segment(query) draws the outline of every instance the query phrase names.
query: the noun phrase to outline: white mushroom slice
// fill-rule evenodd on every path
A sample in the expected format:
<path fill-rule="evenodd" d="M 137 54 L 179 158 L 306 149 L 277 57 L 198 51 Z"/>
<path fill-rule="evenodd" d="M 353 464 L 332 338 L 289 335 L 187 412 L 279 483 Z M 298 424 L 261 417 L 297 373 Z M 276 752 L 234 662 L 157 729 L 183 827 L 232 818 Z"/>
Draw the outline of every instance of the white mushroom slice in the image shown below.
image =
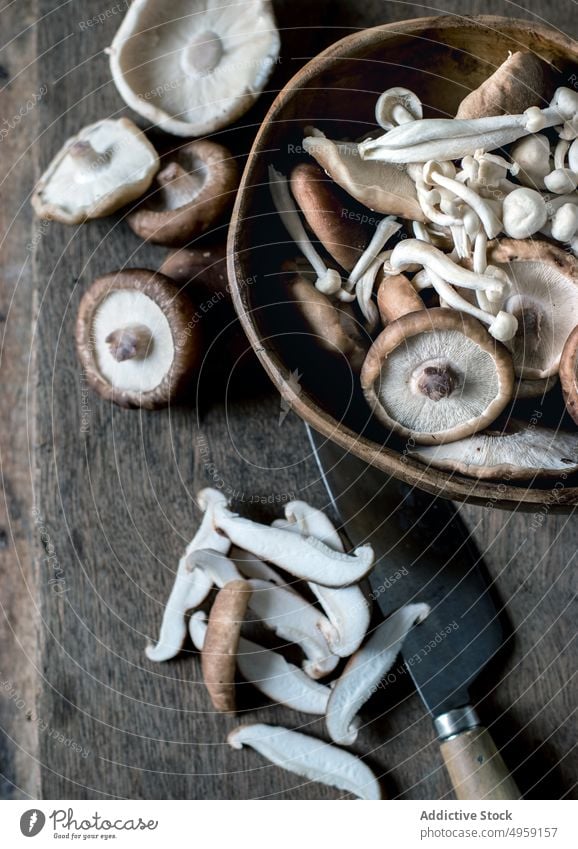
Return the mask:
<path fill-rule="evenodd" d="M 404 169 L 378 162 L 365 162 L 359 156 L 356 143 L 336 142 L 324 137 L 312 136 L 304 139 L 303 148 L 311 155 L 333 180 L 350 195 L 372 210 L 388 215 L 397 215 L 411 220 L 426 221 L 418 202 L 414 183 Z"/>
<path fill-rule="evenodd" d="M 233 547 L 229 555 L 230 558 L 245 578 L 254 578 L 262 580 L 269 581 L 274 584 L 283 585 L 286 583 L 284 579 L 260 558 L 246 551 Z"/>
<path fill-rule="evenodd" d="M 245 0 L 242 7 L 226 6 L 216 0 L 173 0 L 167 4 L 150 0 L 133 0 L 109 50 L 112 76 L 119 93 L 131 108 L 168 132 L 180 136 L 198 136 L 212 133 L 238 119 L 252 106 L 265 86 L 279 54 L 280 42 L 271 4 L 268 0 Z"/>
<path fill-rule="evenodd" d="M 480 479 L 498 479 L 503 478 L 521 480 L 542 476 L 554 476 L 573 473 L 578 470 L 578 435 L 520 424 L 512 433 L 481 433 L 450 444 L 428 447 L 413 447 L 408 451 L 409 455 L 420 460 L 427 465 L 448 471 L 454 471 Z"/>
<path fill-rule="evenodd" d="M 302 666 L 304 670 L 310 677 L 315 679 L 323 677 L 335 669 L 339 658 L 332 654 L 322 633 L 322 628 L 329 628 L 329 622 L 316 608 L 293 590 L 256 579 L 251 579 L 249 583 L 253 591 L 249 604 L 249 608 L 256 618 L 281 638 L 299 645 L 307 657 Z"/>
<path fill-rule="evenodd" d="M 366 398 L 376 417 L 390 429 L 421 444 L 435 444 L 455 441 L 490 425 L 512 399 L 514 375 L 511 359 L 505 348 L 495 343 L 479 322 L 468 315 L 453 310 L 433 308 L 407 314 L 388 325 L 375 341 L 366 358 L 361 374 L 361 384 Z"/>
<path fill-rule="evenodd" d="M 245 745 L 250 746 L 269 761 L 297 775 L 332 786 L 366 800 L 378 800 L 382 798 L 378 781 L 368 766 L 355 756 L 348 752 L 309 736 L 284 728 L 261 724 L 241 726 L 228 734 L 227 741 L 233 748 L 240 749 Z"/>
<path fill-rule="evenodd" d="M 287 231 L 317 274 L 316 287 L 326 295 L 336 294 L 341 287 L 341 279 L 338 270 L 328 268 L 309 238 L 301 221 L 297 207 L 291 195 L 287 178 L 279 172 L 273 166 L 269 166 L 269 184 L 272 198 L 276 209 Z"/>
<path fill-rule="evenodd" d="M 371 606 L 359 586 L 353 586 L 340 589 L 333 589 L 310 582 L 309 586 L 321 605 L 330 623 L 329 628 L 323 620 L 319 626 L 332 652 L 340 657 L 349 657 L 361 644 L 369 626 L 371 615 Z M 314 536 L 334 550 L 344 551 L 343 543 L 331 520 L 321 511 L 302 501 L 296 501 L 286 504 L 287 529 L 293 528 L 303 536 Z"/>
<path fill-rule="evenodd" d="M 430 609 L 427 604 L 410 604 L 397 610 L 374 630 L 362 648 L 351 657 L 332 691 L 329 701 L 326 718 L 327 731 L 333 741 L 342 745 L 352 745 L 357 738 L 358 728 L 357 715 L 360 709 L 376 690 L 377 686 L 391 667 L 400 651 L 407 634 L 415 624 L 419 624 L 428 616 Z"/>
<path fill-rule="evenodd" d="M 117 120 L 105 119 L 84 128 L 74 137 L 68 140 L 41 177 L 32 196 L 32 205 L 37 215 L 43 219 L 56 220 L 68 224 L 77 224 L 89 219 L 103 217 L 138 198 L 149 188 L 160 164 L 156 151 L 138 127 L 130 119 L 122 118 Z"/>
<path fill-rule="evenodd" d="M 545 378 L 557 372 L 564 343 L 577 322 L 578 310 L 578 260 L 568 252 L 549 243 L 529 240 L 518 241 L 503 239 L 490 247 L 489 257 L 492 263 L 505 270 L 512 282 L 512 289 L 504 303 L 504 309 L 517 318 L 519 331 L 506 345 L 511 352 L 516 372 L 519 376 L 532 379 Z"/>
<path fill-rule="evenodd" d="M 265 695 L 276 704 L 283 704 L 294 710 L 313 715 L 324 715 L 326 711 L 331 689 L 311 678 L 299 668 L 289 662 L 280 654 L 241 637 L 238 648 L 237 665 L 244 679 Z M 189 622 L 189 629 L 193 643 L 198 650 L 202 651 L 207 626 L 206 622 L 207 618 L 205 612 L 199 611 L 192 616 Z"/>
<path fill-rule="evenodd" d="M 503 231 L 512 238 L 523 239 L 535 234 L 543 227 L 547 220 L 548 214 L 546 202 L 539 192 L 530 188 L 518 188 L 506 196 L 503 202 L 502 214 L 503 220 Z"/>
<path fill-rule="evenodd" d="M 224 505 L 218 505 L 216 512 L 217 526 L 226 534 L 234 544 L 283 569 L 296 577 L 333 587 L 347 586 L 358 582 L 369 573 L 373 564 L 374 554 L 370 544 L 357 547 L 351 555 L 333 551 L 315 538 L 301 538 L 284 529 L 265 526 L 239 516 L 226 509 Z"/>
<path fill-rule="evenodd" d="M 575 118 L 574 93 L 569 89 L 557 89 L 550 106 L 543 110 L 533 106 L 520 115 L 506 115 L 468 119 L 423 119 L 402 124 L 376 139 L 368 139 L 358 145 L 362 159 L 376 160 L 391 164 L 403 164 L 425 162 L 431 159 L 442 161 L 455 160 L 474 153 L 478 149 L 495 150 L 513 142 L 531 133 L 570 121 Z"/>
<path fill-rule="evenodd" d="M 187 556 L 187 568 L 192 572 L 198 569 L 204 572 L 211 579 L 211 585 L 215 584 L 218 588 L 222 588 L 228 583 L 232 581 L 241 581 L 243 577 L 232 560 L 217 550 L 213 549 L 200 549 L 194 551 Z"/>
<path fill-rule="evenodd" d="M 199 507 L 205 512 L 202 521 L 194 537 L 187 546 L 185 554 L 179 561 L 174 584 L 164 611 L 159 638 L 156 646 L 149 645 L 145 650 L 148 659 L 154 661 L 165 661 L 174 657 L 181 649 L 186 636 L 186 626 L 185 617 L 187 610 L 193 609 L 203 603 L 212 588 L 212 580 L 201 570 L 189 571 L 188 558 L 194 551 L 209 548 L 226 555 L 230 548 L 230 540 L 218 532 L 214 523 L 214 509 L 219 503 L 226 504 L 227 500 L 223 494 L 216 489 L 206 488 L 198 496 Z"/>

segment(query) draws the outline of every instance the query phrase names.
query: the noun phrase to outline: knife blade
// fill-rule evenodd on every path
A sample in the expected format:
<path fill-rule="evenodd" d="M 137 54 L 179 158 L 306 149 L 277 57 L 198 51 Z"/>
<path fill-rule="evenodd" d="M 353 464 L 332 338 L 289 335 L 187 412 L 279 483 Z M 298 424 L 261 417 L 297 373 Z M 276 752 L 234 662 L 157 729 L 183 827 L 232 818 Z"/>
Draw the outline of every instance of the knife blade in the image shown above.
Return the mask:
<path fill-rule="evenodd" d="M 483 567 L 482 559 L 466 527 L 451 502 L 433 496 L 386 475 L 307 427 L 311 446 L 332 505 L 352 546 L 370 543 L 375 551 L 375 565 L 370 577 L 371 595 L 385 617 L 406 603 L 426 602 L 432 610 L 426 620 L 411 630 L 403 643 L 402 658 L 421 698 L 432 718 L 441 743 L 441 750 L 458 798 L 517 799 L 519 793 L 491 739 L 470 703 L 470 687 L 505 642 L 504 621 L 498 610 Z"/>

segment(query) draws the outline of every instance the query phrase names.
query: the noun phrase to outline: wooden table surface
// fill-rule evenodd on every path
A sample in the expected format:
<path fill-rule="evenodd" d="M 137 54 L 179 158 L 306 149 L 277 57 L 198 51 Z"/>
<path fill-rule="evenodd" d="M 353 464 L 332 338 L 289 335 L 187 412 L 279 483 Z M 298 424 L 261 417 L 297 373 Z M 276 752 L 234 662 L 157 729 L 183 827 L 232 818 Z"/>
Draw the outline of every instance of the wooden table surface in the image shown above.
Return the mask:
<path fill-rule="evenodd" d="M 223 367 L 223 350 L 209 358 L 202 375 L 199 403 L 154 413 L 125 412 L 86 392 L 72 345 L 77 302 L 93 278 L 124 265 L 159 266 L 163 250 L 142 245 L 118 216 L 77 228 L 33 221 L 28 201 L 33 183 L 60 145 L 80 127 L 106 116 L 130 115 L 111 81 L 104 51 L 120 21 L 125 2 L 26 0 L 4 4 L 0 16 L 0 100 L 4 122 L 0 127 L 0 276 L 2 497 L 0 504 L 0 798 L 337 798 L 333 790 L 300 780 L 266 764 L 251 751 L 232 752 L 223 741 L 234 720 L 214 715 L 201 681 L 199 660 L 192 652 L 162 666 L 149 663 L 142 653 L 147 640 L 155 637 L 178 559 L 198 520 L 193 494 L 212 480 L 235 498 L 243 511 L 264 519 L 280 514 L 284 500 L 295 496 L 324 507 L 325 496 L 306 446 L 302 423 L 290 413 L 279 426 L 280 401 L 247 354 L 243 366 Z M 516 633 L 509 652 L 481 690 L 479 708 L 528 798 L 577 798 L 572 641 L 576 619 L 573 576 L 578 534 L 572 517 L 545 515 L 533 523 L 528 516 L 465 506 L 460 512 L 474 531 Z M 355 28 L 438 12 L 503 14 L 538 19 L 575 35 L 575 2 L 567 0 L 545 6 L 542 1 L 450 0 L 431 6 L 381 0 L 285 0 L 277 4 L 284 45 L 271 90 L 290 77 L 308 56 Z M 363 712 L 366 723 L 354 748 L 381 775 L 389 797 L 433 799 L 452 795 L 429 719 L 408 683 L 402 679 Z M 285 724 L 323 735 L 322 723 L 267 704 L 242 688 L 240 719 Z M 218 137 L 242 158 L 271 94 L 245 118 L 246 130 L 223 131 Z M 106 11 L 104 24 L 93 20 Z"/>

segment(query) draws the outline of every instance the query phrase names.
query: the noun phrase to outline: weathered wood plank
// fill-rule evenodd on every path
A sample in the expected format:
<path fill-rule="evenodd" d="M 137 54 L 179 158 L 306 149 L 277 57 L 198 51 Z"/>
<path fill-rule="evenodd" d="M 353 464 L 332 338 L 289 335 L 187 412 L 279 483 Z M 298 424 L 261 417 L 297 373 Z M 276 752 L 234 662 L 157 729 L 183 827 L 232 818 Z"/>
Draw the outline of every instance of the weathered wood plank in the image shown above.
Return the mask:
<path fill-rule="evenodd" d="M 2 115 L 0 126 L 0 357 L 2 424 L 0 428 L 0 461 L 2 484 L 0 505 L 0 798 L 21 798 L 38 795 L 40 774 L 37 758 L 38 725 L 29 718 L 35 715 L 38 663 L 37 638 L 39 622 L 37 577 L 31 551 L 31 538 L 38 540 L 39 527 L 33 512 L 32 478 L 34 471 L 29 450 L 34 431 L 33 392 L 35 383 L 31 342 L 33 302 L 33 277 L 32 258 L 34 243 L 42 235 L 33 225 L 28 199 L 34 181 L 35 163 L 31 149 L 38 132 L 38 105 L 45 89 L 36 62 L 36 2 L 32 0 L 24 8 L 12 3 L 0 13 L 2 40 L 0 47 L 0 104 Z"/>
<path fill-rule="evenodd" d="M 183 406 L 154 414 L 122 411 L 85 394 L 73 348 L 73 322 L 79 298 L 93 277 L 125 264 L 158 265 L 162 252 L 142 246 L 117 217 L 77 229 L 54 226 L 37 247 L 35 268 L 39 315 L 36 351 L 39 380 L 36 403 L 38 503 L 61 570 L 56 580 L 50 565 L 39 561 L 44 636 L 42 646 L 42 691 L 38 711 L 65 740 L 47 732 L 39 736 L 44 798 L 126 796 L 136 798 L 244 798 L 262 796 L 334 798 L 332 791 L 305 783 L 265 764 L 252 752 L 231 753 L 223 742 L 232 720 L 213 715 L 200 679 L 199 663 L 186 654 L 174 662 L 155 667 L 142 654 L 147 639 L 154 638 L 179 555 L 195 524 L 194 492 L 213 480 L 234 492 L 241 509 L 260 517 L 273 517 L 289 494 L 304 497 L 323 507 L 326 501 L 304 439 L 303 425 L 290 414 L 279 427 L 279 400 L 254 370 L 234 373 L 231 385 L 217 379 L 214 361 L 203 371 L 201 408 Z M 539 531 L 528 534 L 528 517 L 463 508 L 488 561 L 517 633 L 513 652 L 489 679 L 482 710 L 499 745 L 508 742 L 505 755 L 509 765 L 523 764 L 517 780 L 533 796 L 560 796 L 570 789 L 576 772 L 565 757 L 569 748 L 570 660 L 564 649 L 574 621 L 569 611 L 570 561 L 576 550 L 576 528 L 564 517 L 546 517 Z M 126 113 L 110 80 L 103 50 L 118 23 L 113 17 L 86 32 L 79 24 L 94 15 L 94 5 L 83 1 L 60 11 L 44 0 L 40 8 L 49 15 L 39 33 L 40 79 L 48 81 L 49 93 L 37 109 L 44 131 L 35 151 L 43 165 L 71 132 L 101 116 Z M 355 747 L 383 775 L 389 795 L 433 799 L 450 792 L 430 724 L 405 675 L 376 696 L 366 712 L 368 723 Z M 280 81 L 298 64 L 290 57 L 310 55 L 349 28 L 425 12 L 423 8 L 394 3 L 358 4 L 342 1 L 332 4 L 323 28 L 295 31 L 277 72 Z M 321 724 L 262 703 L 243 688 L 241 719 L 271 721 L 322 734 Z M 446 3 L 450 10 L 512 11 L 508 3 Z M 241 156 L 250 142 L 250 131 L 222 136 Z M 298 17 L 299 27 L 307 27 L 321 8 L 308 4 L 310 18 Z M 570 31 L 570 7 L 560 9 L 559 26 Z M 291 3 L 283 8 L 282 22 L 291 23 Z M 262 103 L 247 121 L 259 120 Z M 538 14 L 539 2 L 528 5 Z"/>

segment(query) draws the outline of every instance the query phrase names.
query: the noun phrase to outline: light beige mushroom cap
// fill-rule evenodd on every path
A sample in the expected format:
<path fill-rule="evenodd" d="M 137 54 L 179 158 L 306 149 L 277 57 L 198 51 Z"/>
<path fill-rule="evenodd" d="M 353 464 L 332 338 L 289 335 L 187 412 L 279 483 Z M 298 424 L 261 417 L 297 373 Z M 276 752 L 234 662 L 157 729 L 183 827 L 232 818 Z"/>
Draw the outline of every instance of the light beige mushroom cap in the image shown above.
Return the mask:
<path fill-rule="evenodd" d="M 36 185 L 31 202 L 38 217 L 68 224 L 77 224 L 89 219 L 106 216 L 141 196 L 149 187 L 159 167 L 159 158 L 154 148 L 135 124 L 127 118 L 115 120 L 106 119 L 85 127 L 75 136 L 69 139 L 52 161 Z"/>
<path fill-rule="evenodd" d="M 436 444 L 455 441 L 484 428 L 494 421 L 512 398 L 514 375 L 511 359 L 505 348 L 490 337 L 482 325 L 469 315 L 452 310 L 435 308 L 410 313 L 391 323 L 377 338 L 369 352 L 362 369 L 361 382 L 365 396 L 376 417 L 390 429 L 421 444 Z"/>
<path fill-rule="evenodd" d="M 154 0 L 133 0 L 109 50 L 113 80 L 125 102 L 137 112 L 166 131 L 179 136 L 198 136 L 214 132 L 240 118 L 255 102 L 266 84 L 279 54 L 280 42 L 270 0 L 246 0 L 240 5 L 228 5 L 216 0 L 167 0 L 159 3 Z"/>
<path fill-rule="evenodd" d="M 425 216 L 418 201 L 415 184 L 404 169 L 399 166 L 372 160 L 362 160 L 356 143 L 336 142 L 321 136 L 312 136 L 304 139 L 303 147 L 338 185 L 354 198 L 372 210 L 385 214 L 396 215 L 416 221 L 426 221 Z"/>
<path fill-rule="evenodd" d="M 535 379 L 545 378 L 557 373 L 564 344 L 578 320 L 578 260 L 570 253 L 550 243 L 540 241 L 503 239 L 489 246 L 488 261 L 506 271 L 512 283 L 512 293 L 506 298 L 503 309 L 515 315 L 518 320 L 518 331 L 515 337 L 505 344 L 512 354 L 516 374 L 524 378 Z"/>
<path fill-rule="evenodd" d="M 510 422 L 511 433 L 479 433 L 451 444 L 428 447 L 417 446 L 409 449 L 409 455 L 418 459 L 427 465 L 447 471 L 454 471 L 480 479 L 489 479 L 528 480 L 540 476 L 558 476 L 578 471 L 578 435 Z"/>

